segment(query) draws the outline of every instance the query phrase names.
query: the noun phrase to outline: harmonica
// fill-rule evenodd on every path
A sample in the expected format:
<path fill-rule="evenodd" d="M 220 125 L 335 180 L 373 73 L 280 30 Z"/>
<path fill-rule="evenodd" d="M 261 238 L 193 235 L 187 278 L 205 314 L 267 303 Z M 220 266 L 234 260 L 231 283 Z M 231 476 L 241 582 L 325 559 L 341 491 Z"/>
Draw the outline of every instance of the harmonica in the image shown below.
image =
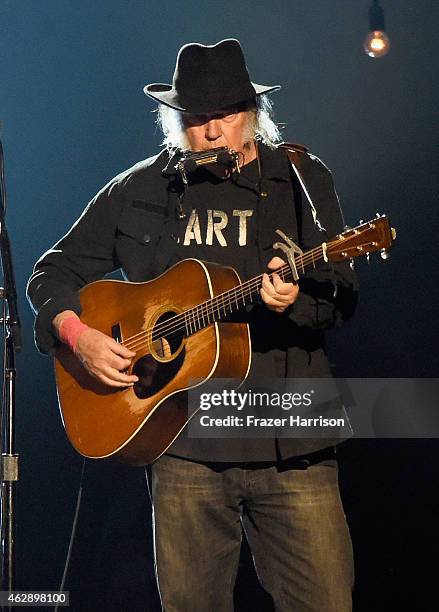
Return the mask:
<path fill-rule="evenodd" d="M 188 184 L 187 173 L 194 172 L 198 166 L 206 165 L 216 163 L 223 165 L 230 168 L 234 167 L 238 173 L 240 172 L 239 161 L 239 155 L 236 151 L 232 150 L 227 147 L 220 147 L 200 152 L 189 152 L 184 154 L 175 167 L 181 175 L 183 181 L 186 185 Z"/>

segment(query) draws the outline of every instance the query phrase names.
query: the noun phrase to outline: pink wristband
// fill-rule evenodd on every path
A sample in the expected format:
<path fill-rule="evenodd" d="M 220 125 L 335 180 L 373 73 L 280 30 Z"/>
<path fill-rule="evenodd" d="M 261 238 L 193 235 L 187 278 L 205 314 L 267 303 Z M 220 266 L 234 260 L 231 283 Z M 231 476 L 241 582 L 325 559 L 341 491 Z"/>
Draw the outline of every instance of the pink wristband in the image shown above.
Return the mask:
<path fill-rule="evenodd" d="M 76 346 L 79 335 L 85 330 L 90 328 L 86 325 L 77 317 L 73 315 L 63 319 L 59 327 L 58 333 L 60 340 L 69 346 L 72 351 L 75 351 Z"/>

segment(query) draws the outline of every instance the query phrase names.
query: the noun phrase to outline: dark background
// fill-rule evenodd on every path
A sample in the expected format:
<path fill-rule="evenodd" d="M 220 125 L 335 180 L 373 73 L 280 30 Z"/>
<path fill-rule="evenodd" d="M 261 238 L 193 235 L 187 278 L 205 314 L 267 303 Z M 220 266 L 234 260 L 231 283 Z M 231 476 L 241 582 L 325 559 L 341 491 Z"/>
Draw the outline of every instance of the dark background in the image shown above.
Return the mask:
<path fill-rule="evenodd" d="M 355 320 L 331 335 L 331 353 L 338 363 L 338 374 L 355 377 L 437 377 L 437 237 L 438 231 L 436 167 L 437 143 L 437 27 L 439 12 L 436 0 L 383 0 L 392 52 L 382 60 L 372 60 L 362 52 L 370 0 L 323 0 L 219 1 L 74 0 L 4 0 L 0 5 L 0 75 L 2 139 L 5 150 L 9 207 L 7 219 L 13 250 L 23 327 L 24 349 L 18 359 L 17 439 L 21 472 L 17 495 L 17 587 L 27 589 L 58 589 L 70 534 L 82 462 L 66 441 L 59 416 L 50 359 L 38 355 L 32 341 L 32 315 L 24 298 L 25 282 L 37 257 L 65 232 L 95 192 L 115 174 L 157 151 L 161 138 L 154 124 L 153 105 L 141 92 L 145 82 L 170 82 L 178 48 L 190 40 L 211 44 L 227 36 L 240 38 L 252 78 L 259 83 L 282 84 L 283 89 L 274 95 L 277 121 L 286 124 L 285 139 L 304 143 L 333 169 L 346 220 L 352 225 L 379 212 L 387 213 L 398 230 L 398 241 L 387 263 L 375 257 L 359 266 L 361 301 Z M 356 611 L 385 610 L 437 610 L 435 570 L 439 541 L 437 519 L 439 442 L 435 440 L 351 440 L 340 449 L 342 492 L 355 546 L 357 568 Z M 156 611 L 157 599 L 152 582 L 149 512 L 142 471 L 97 462 L 88 465 L 71 571 L 67 583 L 75 610 L 111 609 Z M 236 593 L 239 610 L 270 610 L 269 600 L 259 591 L 244 553 Z"/>

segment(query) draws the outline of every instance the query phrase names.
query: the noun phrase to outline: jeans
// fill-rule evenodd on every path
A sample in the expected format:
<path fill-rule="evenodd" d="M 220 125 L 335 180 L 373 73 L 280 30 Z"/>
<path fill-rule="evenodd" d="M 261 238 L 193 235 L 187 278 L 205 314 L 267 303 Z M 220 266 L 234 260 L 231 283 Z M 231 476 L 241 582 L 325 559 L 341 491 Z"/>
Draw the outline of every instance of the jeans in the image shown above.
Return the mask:
<path fill-rule="evenodd" d="M 288 469 L 280 472 L 275 466 L 253 469 L 218 464 L 214 467 L 180 458 L 164 455 L 152 465 L 152 487 L 156 570 L 164 612 L 233 612 L 233 589 L 238 567 L 242 535 L 243 531 L 249 543 L 260 583 L 272 597 L 277 612 L 348 612 L 352 610 L 353 562 L 351 541 L 339 494 L 336 462 L 315 464 L 305 469 Z"/>

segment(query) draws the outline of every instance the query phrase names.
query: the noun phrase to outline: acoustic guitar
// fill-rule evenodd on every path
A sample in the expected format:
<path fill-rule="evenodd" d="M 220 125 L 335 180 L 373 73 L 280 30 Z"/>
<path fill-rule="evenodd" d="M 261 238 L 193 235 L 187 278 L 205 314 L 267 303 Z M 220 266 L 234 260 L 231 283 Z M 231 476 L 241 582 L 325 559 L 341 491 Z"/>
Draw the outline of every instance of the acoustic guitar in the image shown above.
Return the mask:
<path fill-rule="evenodd" d="M 105 385 L 90 375 L 76 356 L 64 345 L 60 345 L 55 354 L 55 368 L 61 416 L 69 440 L 79 453 L 90 458 L 114 457 L 134 465 L 145 465 L 154 461 L 171 445 L 188 421 L 187 397 L 189 389 L 213 377 L 246 380 L 251 362 L 251 344 L 248 324 L 224 321 L 229 315 L 241 309 L 258 298 L 262 280 L 262 274 L 243 283 L 233 268 L 188 258 L 176 264 L 156 279 L 142 283 L 108 280 L 95 281 L 80 290 L 81 320 L 86 324 L 110 336 L 137 354 L 128 372 L 138 375 L 139 380 L 134 386 L 116 390 Z M 396 235 L 385 216 L 378 217 L 353 229 L 349 229 L 328 242 L 294 257 L 294 265 L 285 264 L 276 271 L 285 282 L 291 282 L 295 273 L 303 274 L 321 260 L 333 262 L 347 260 L 379 250 L 384 258 Z"/>

